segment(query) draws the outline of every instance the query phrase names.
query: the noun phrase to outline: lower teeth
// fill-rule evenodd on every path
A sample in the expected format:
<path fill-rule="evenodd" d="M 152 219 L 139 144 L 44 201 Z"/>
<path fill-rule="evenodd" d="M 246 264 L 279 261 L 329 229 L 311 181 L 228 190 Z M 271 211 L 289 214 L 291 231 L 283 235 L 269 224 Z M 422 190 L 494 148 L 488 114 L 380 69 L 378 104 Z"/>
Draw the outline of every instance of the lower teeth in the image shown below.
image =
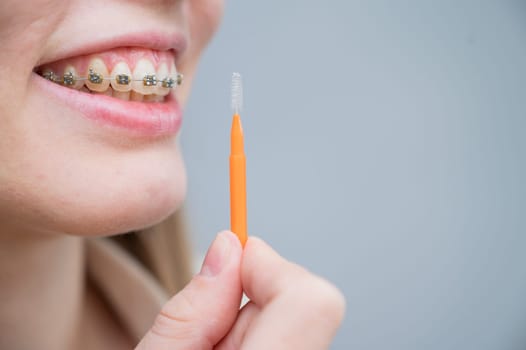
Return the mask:
<path fill-rule="evenodd" d="M 113 97 L 121 100 L 130 101 L 155 102 L 163 102 L 166 96 L 156 95 L 157 94 L 145 95 L 141 94 L 134 91 L 121 92 L 114 90 L 110 87 L 104 92 L 91 91 L 84 85 L 79 91 L 87 93 L 101 95 L 105 95 Z"/>

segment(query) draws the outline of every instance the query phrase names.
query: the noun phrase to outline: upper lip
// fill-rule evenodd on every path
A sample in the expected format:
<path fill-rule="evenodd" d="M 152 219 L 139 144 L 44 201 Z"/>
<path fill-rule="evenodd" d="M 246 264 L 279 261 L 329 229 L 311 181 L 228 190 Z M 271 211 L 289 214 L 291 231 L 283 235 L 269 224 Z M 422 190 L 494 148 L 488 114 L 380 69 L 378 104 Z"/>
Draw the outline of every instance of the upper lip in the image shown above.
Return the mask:
<path fill-rule="evenodd" d="M 56 51 L 50 56 L 38 62 L 37 66 L 67 58 L 72 57 L 105 51 L 120 47 L 140 47 L 160 51 L 173 51 L 176 62 L 185 50 L 187 45 L 187 39 L 182 33 L 176 32 L 171 33 L 155 31 L 129 33 L 124 34 L 77 44 L 68 45 L 63 48 Z"/>

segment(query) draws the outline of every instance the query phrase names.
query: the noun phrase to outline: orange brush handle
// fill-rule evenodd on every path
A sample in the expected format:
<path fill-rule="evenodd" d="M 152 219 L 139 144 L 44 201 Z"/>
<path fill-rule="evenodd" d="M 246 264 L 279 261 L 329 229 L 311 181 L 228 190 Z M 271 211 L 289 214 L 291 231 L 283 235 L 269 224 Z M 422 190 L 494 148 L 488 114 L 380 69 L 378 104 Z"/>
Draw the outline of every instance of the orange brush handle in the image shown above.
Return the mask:
<path fill-rule="evenodd" d="M 231 226 L 231 231 L 237 235 L 243 247 L 247 239 L 247 221 L 246 198 L 246 158 L 244 152 L 244 145 L 243 132 L 239 115 L 235 114 L 233 117 L 231 132 L 230 174 L 230 192 Z"/>

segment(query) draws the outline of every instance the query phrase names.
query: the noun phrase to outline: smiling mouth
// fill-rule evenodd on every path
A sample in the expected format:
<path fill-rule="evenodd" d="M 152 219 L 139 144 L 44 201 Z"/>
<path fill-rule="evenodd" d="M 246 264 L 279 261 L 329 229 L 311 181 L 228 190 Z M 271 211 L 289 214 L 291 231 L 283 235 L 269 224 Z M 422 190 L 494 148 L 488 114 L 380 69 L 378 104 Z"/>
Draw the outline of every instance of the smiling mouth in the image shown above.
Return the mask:
<path fill-rule="evenodd" d="M 174 60 L 174 55 L 169 51 L 158 51 L 141 48 L 131 48 L 125 47 L 95 54 L 81 56 L 65 59 L 39 66 L 34 71 L 41 76 L 54 83 L 87 93 L 103 94 L 127 101 L 150 102 L 163 102 L 168 94 L 177 86 L 182 84 L 183 78 L 182 74 L 177 72 Z"/>
<path fill-rule="evenodd" d="M 174 135 L 179 130 L 182 118 L 181 110 L 173 92 L 182 82 L 182 75 L 177 71 L 174 50 L 159 50 L 141 47 L 119 47 L 97 53 L 77 56 L 43 64 L 34 69 L 34 84 L 47 95 L 65 107 L 79 112 L 97 124 L 113 129 L 128 136 L 153 137 Z"/>

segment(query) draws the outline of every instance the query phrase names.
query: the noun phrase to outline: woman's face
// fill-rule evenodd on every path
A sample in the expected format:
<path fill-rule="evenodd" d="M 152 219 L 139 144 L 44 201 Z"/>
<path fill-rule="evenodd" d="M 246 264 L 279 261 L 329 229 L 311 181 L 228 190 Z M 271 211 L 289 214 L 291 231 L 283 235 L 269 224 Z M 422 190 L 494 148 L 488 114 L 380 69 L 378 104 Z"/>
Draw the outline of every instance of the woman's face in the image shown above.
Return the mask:
<path fill-rule="evenodd" d="M 222 0 L 1 0 L 0 5 L 0 214 L 1 230 L 11 229 L 83 235 L 103 235 L 131 231 L 155 224 L 175 211 L 185 197 L 186 178 L 177 140 L 181 119 L 180 110 L 186 101 L 199 56 L 218 25 L 223 5 Z M 177 79 L 176 71 L 185 75 L 183 85 L 170 89 L 169 78 Z M 50 71 L 59 76 L 55 81 L 47 80 L 41 75 L 51 76 Z M 155 75 L 157 80 L 153 86 L 151 77 L 144 79 L 147 75 Z M 115 80 L 120 73 L 122 85 Z M 74 78 L 65 82 L 64 75 Z M 101 73 L 103 80 L 96 80 Z"/>

